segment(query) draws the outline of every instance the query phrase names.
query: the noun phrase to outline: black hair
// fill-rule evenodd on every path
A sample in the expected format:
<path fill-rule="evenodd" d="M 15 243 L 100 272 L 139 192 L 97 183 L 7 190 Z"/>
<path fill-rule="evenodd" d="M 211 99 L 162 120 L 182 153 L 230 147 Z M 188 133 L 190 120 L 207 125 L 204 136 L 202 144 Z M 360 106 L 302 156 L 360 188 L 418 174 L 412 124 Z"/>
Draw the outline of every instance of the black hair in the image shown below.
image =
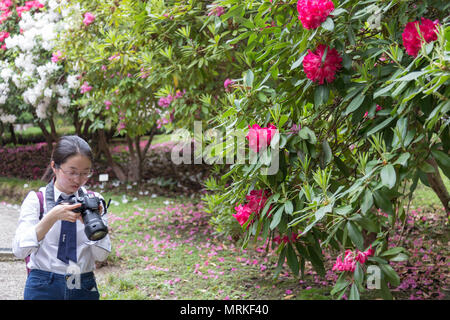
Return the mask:
<path fill-rule="evenodd" d="M 55 176 L 51 166 L 51 162 L 54 161 L 56 167 L 59 167 L 67 161 L 71 157 L 77 155 L 82 155 L 88 157 L 93 163 L 93 157 L 91 149 L 88 143 L 83 139 L 76 135 L 70 135 L 68 136 L 62 136 L 58 141 L 56 145 L 53 150 L 50 162 L 42 178 L 42 180 L 47 182 L 53 179 Z"/>

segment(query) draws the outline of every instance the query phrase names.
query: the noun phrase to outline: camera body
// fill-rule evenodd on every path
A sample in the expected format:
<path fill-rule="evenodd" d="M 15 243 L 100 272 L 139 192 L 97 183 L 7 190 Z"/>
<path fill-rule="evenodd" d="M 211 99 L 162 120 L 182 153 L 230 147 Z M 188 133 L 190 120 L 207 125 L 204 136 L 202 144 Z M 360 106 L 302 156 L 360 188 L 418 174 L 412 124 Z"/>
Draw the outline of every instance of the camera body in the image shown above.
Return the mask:
<path fill-rule="evenodd" d="M 61 203 L 74 204 L 81 203 L 81 206 L 73 210 L 74 212 L 81 213 L 82 218 L 85 226 L 85 233 L 88 239 L 94 241 L 99 240 L 103 238 L 107 235 L 108 231 L 107 227 L 104 223 L 102 219 L 99 211 L 99 207 L 101 200 L 97 197 L 91 194 L 88 194 L 78 198 L 75 194 L 65 199 L 60 200 L 57 204 Z"/>

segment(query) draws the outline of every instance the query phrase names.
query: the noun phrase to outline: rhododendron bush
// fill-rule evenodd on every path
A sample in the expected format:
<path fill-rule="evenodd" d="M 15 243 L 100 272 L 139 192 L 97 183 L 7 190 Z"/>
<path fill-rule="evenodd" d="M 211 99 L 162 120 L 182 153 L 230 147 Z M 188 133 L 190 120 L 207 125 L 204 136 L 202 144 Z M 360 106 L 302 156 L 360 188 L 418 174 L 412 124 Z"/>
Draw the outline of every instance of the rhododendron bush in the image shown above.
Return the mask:
<path fill-rule="evenodd" d="M 234 37 L 229 42 L 246 61 L 240 77 L 227 79 L 228 102 L 213 122 L 217 126 L 248 125 L 247 152 L 258 152 L 258 144 L 269 136 L 264 131 L 271 126 L 277 130 L 275 142 L 267 144 L 269 155 L 277 152 L 279 168 L 275 174 L 264 174 L 259 163 L 235 163 L 221 180 L 209 180 L 206 185 L 218 195 L 205 197 L 217 225 L 233 219 L 243 234 L 244 247 L 253 239 L 269 239 L 280 255 L 275 277 L 286 263 L 294 274 L 303 274 L 306 262 L 310 262 L 319 274 L 325 275 L 323 252 L 330 250 L 337 257 L 333 270 L 340 275 L 331 294 L 336 298 L 359 299 L 361 292 L 367 291 L 367 283 L 378 269 L 378 295 L 384 298 L 392 298 L 390 290 L 399 285 L 399 277 L 392 266 L 397 262 L 409 259 L 406 250 L 390 242 L 395 222 L 403 223 L 410 213 L 410 201 L 419 180 L 434 190 L 441 200 L 445 212 L 450 212 L 448 191 L 443 184 L 441 174 L 450 177 L 449 88 L 450 67 L 449 63 L 450 29 L 447 16 L 448 4 L 428 1 L 377 1 L 279 0 L 267 1 L 223 0 L 214 3 L 225 8 L 220 20 L 229 24 Z M 235 228 L 219 228 L 220 232 L 235 232 Z M 255 201 L 260 196 L 261 206 L 256 206 Z M 259 153 L 261 163 L 268 159 Z"/>

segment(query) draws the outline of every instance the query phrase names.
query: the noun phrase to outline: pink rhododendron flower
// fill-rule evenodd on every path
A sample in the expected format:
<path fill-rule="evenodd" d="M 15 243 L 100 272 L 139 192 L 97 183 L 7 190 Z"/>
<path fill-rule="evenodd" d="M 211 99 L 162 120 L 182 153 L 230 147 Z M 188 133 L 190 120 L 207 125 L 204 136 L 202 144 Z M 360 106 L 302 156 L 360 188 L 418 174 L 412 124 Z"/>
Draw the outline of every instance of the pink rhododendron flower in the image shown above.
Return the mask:
<path fill-rule="evenodd" d="M 240 225 L 243 226 L 247 221 L 251 214 L 251 209 L 246 205 L 244 205 L 240 204 L 239 206 L 235 207 L 236 213 L 236 214 L 231 215 L 236 218 Z"/>
<path fill-rule="evenodd" d="M 333 82 L 335 77 L 336 72 L 342 67 L 342 58 L 339 54 L 336 49 L 327 47 L 323 44 L 319 44 L 315 51 L 308 50 L 309 53 L 306 55 L 303 61 L 303 67 L 307 77 L 311 80 L 323 85 L 325 79 L 329 83 Z M 322 61 L 325 50 L 328 50 L 324 61 Z"/>
<path fill-rule="evenodd" d="M 85 81 L 81 87 L 80 93 L 81 92 L 83 94 L 92 90 L 94 88 L 88 84 L 89 83 Z"/>
<path fill-rule="evenodd" d="M 158 105 L 162 107 L 167 108 L 171 103 L 174 99 L 171 95 L 166 96 L 168 97 L 161 97 L 158 102 Z"/>
<path fill-rule="evenodd" d="M 369 256 L 374 256 L 374 250 L 370 245 L 369 249 L 363 252 L 358 251 L 354 252 L 348 249 L 345 252 L 343 261 L 341 256 L 338 256 L 334 265 L 333 266 L 332 271 L 338 270 L 339 271 L 347 271 L 354 272 L 356 267 L 356 262 L 360 262 L 360 264 L 364 264 L 367 260 Z"/>
<path fill-rule="evenodd" d="M 4 41 L 4 40 L 10 36 L 10 34 L 8 32 L 4 31 L 0 31 L 0 43 Z"/>
<path fill-rule="evenodd" d="M 219 6 L 214 8 L 210 11 L 209 10 L 208 16 L 214 15 L 215 16 L 219 17 L 225 13 L 225 9 L 223 7 Z"/>
<path fill-rule="evenodd" d="M 438 20 L 433 21 L 426 19 L 422 17 L 421 22 L 417 21 L 407 23 L 404 30 L 402 34 L 403 44 L 405 46 L 407 54 L 416 57 L 421 48 L 422 44 L 422 40 L 417 30 L 417 25 L 424 40 L 428 43 L 437 40 L 437 26 L 439 22 Z"/>
<path fill-rule="evenodd" d="M 55 63 L 57 63 L 60 59 L 62 57 L 62 53 L 59 49 L 58 51 L 54 52 L 52 55 L 51 61 Z"/>
<path fill-rule="evenodd" d="M 94 22 L 95 18 L 95 17 L 92 13 L 88 12 L 86 12 L 84 16 L 84 18 L 83 23 L 87 26 L 92 23 Z"/>
<path fill-rule="evenodd" d="M 2 11 L 6 11 L 12 4 L 12 0 L 2 0 L 4 1 L 0 1 L 0 10 Z"/>
<path fill-rule="evenodd" d="M 282 238 L 278 235 L 273 238 L 273 241 L 278 244 L 281 244 L 281 242 L 288 243 L 292 243 L 296 241 L 298 237 L 298 235 L 296 232 L 292 232 L 290 236 L 286 235 L 285 234 Z"/>
<path fill-rule="evenodd" d="M 111 105 L 112 105 L 112 102 L 108 100 L 106 100 L 105 102 L 104 100 L 105 107 L 106 105 L 105 109 L 108 110 L 109 110 Z"/>
<path fill-rule="evenodd" d="M 234 84 L 234 81 L 230 80 L 232 79 L 227 78 L 224 82 L 224 87 L 228 92 L 229 88 L 228 87 Z"/>
<path fill-rule="evenodd" d="M 376 107 L 376 111 L 374 112 L 377 112 L 383 109 L 382 107 L 377 104 Z M 364 118 L 368 116 L 368 111 L 366 111 L 363 117 L 364 117 Z"/>
<path fill-rule="evenodd" d="M 325 21 L 330 13 L 334 10 L 334 5 L 332 1 L 326 0 L 298 0 L 297 5 L 298 17 L 302 24 L 304 28 L 309 29 L 315 29 L 319 27 L 321 23 Z"/>
<path fill-rule="evenodd" d="M 249 195 L 246 196 L 246 199 L 248 202 L 247 206 L 252 210 L 250 211 L 254 212 L 259 213 L 264 207 L 268 197 L 268 191 L 266 190 L 252 190 Z"/>
<path fill-rule="evenodd" d="M 277 131 L 277 129 L 272 123 L 267 127 L 260 127 L 257 123 L 252 126 L 249 125 L 249 131 L 246 137 L 248 140 L 250 149 L 257 153 L 261 150 L 265 149 L 269 146 L 271 141 L 273 137 Z"/>
<path fill-rule="evenodd" d="M 266 190 L 252 190 L 249 195 L 245 196 L 248 203 L 239 205 L 235 207 L 236 213 L 232 215 L 237 219 L 242 227 L 248 220 L 251 214 L 254 213 L 257 215 L 262 211 L 269 196 L 269 192 Z M 268 213 L 272 210 L 269 208 Z"/>

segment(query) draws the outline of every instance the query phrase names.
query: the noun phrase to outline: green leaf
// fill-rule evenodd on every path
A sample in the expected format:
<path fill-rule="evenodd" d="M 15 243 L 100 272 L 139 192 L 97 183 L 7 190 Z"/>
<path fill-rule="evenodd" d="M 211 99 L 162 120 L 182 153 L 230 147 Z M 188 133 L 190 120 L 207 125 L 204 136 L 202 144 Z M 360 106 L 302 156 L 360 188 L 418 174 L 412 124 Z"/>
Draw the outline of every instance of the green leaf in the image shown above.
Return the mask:
<path fill-rule="evenodd" d="M 395 169 L 392 164 L 388 164 L 382 168 L 380 175 L 381 176 L 382 184 L 386 186 L 390 189 L 391 189 L 395 186 L 396 180 L 396 173 Z"/>
<path fill-rule="evenodd" d="M 245 73 L 244 78 L 244 82 L 246 86 L 251 88 L 253 85 L 254 78 L 254 74 L 253 74 L 252 70 L 249 70 Z"/>
<path fill-rule="evenodd" d="M 298 133 L 301 139 L 306 140 L 310 143 L 312 144 L 316 144 L 317 140 L 315 135 L 313 131 L 307 127 L 303 127 Z"/>
<path fill-rule="evenodd" d="M 367 137 L 368 137 L 373 134 L 377 132 L 385 127 L 391 122 L 395 119 L 391 117 L 389 117 L 382 122 L 371 129 L 367 132 Z"/>
<path fill-rule="evenodd" d="M 381 209 L 386 213 L 390 215 L 394 214 L 393 213 L 392 204 L 385 194 L 379 190 L 375 190 L 373 194 L 376 206 Z"/>
<path fill-rule="evenodd" d="M 422 75 L 428 72 L 429 71 L 417 71 L 409 73 L 408 74 L 398 79 L 392 80 L 397 82 L 400 81 L 408 81 L 415 80 Z"/>
<path fill-rule="evenodd" d="M 283 267 L 284 261 L 285 263 L 286 251 L 286 247 L 283 247 L 280 253 L 277 266 L 274 272 L 273 278 L 276 279 L 281 271 Z M 284 246 L 284 242 L 283 243 L 282 241 L 281 246 Z"/>
<path fill-rule="evenodd" d="M 392 267 L 388 264 L 379 264 L 380 267 L 386 277 L 386 279 L 390 282 L 392 286 L 397 287 L 400 283 L 400 279 L 398 275 Z"/>
<path fill-rule="evenodd" d="M 333 18 L 327 17 L 327 19 L 321 24 L 322 28 L 323 28 L 328 31 L 332 32 L 334 29 L 334 23 L 332 19 Z"/>
<path fill-rule="evenodd" d="M 351 101 L 346 110 L 345 113 L 347 115 L 353 112 L 359 108 L 364 101 L 365 97 L 364 93 L 362 92 L 359 94 Z"/>
<path fill-rule="evenodd" d="M 410 257 L 406 254 L 404 253 L 400 253 L 391 258 L 389 258 L 390 261 L 397 262 L 407 261 L 409 258 Z"/>
<path fill-rule="evenodd" d="M 319 275 L 324 276 L 325 274 L 325 270 L 322 259 L 319 257 L 312 246 L 309 246 L 307 247 L 310 259 L 311 262 L 315 270 Z"/>
<path fill-rule="evenodd" d="M 361 210 L 363 214 L 365 214 L 372 208 L 373 204 L 373 200 L 372 193 L 370 190 L 371 189 L 366 189 L 364 193 L 364 194 L 361 205 Z"/>
<path fill-rule="evenodd" d="M 388 250 L 387 250 L 380 254 L 380 256 L 386 256 L 395 255 L 402 252 L 405 252 L 405 249 L 402 247 L 395 247 Z"/>
<path fill-rule="evenodd" d="M 292 215 L 293 211 L 293 206 L 292 202 L 293 201 L 287 200 L 285 204 L 284 203 L 285 212 L 290 215 Z"/>
<path fill-rule="evenodd" d="M 440 167 L 449 168 L 450 168 L 450 158 L 448 155 L 441 151 L 440 150 L 432 149 L 431 152 L 433 156 L 436 160 Z"/>
<path fill-rule="evenodd" d="M 407 165 L 407 162 L 410 157 L 410 153 L 408 152 L 404 153 L 394 162 L 394 165 L 399 164 L 404 167 Z"/>
<path fill-rule="evenodd" d="M 330 92 L 330 90 L 328 86 L 324 85 L 321 85 L 316 87 L 314 95 L 314 102 L 315 106 L 319 106 L 325 104 L 328 100 Z"/>
<path fill-rule="evenodd" d="M 380 290 L 382 298 L 386 300 L 392 300 L 393 298 L 387 285 L 386 280 L 385 278 L 382 278 L 380 282 L 381 290 Z"/>
<path fill-rule="evenodd" d="M 360 300 L 360 297 L 358 289 L 356 283 L 353 283 L 351 287 L 349 296 L 349 300 Z"/>
<path fill-rule="evenodd" d="M 339 278 L 339 279 L 335 284 L 333 288 L 330 293 L 332 295 L 334 295 L 338 293 L 347 288 L 350 283 L 350 282 L 343 277 L 341 278 Z"/>
<path fill-rule="evenodd" d="M 270 225 L 270 229 L 272 230 L 276 227 L 277 227 L 281 219 L 282 214 L 284 210 L 284 205 L 281 205 L 276 212 L 273 217 Z"/>
<path fill-rule="evenodd" d="M 361 285 L 362 285 L 364 277 L 364 273 L 359 262 L 358 263 L 357 261 L 356 266 L 354 273 L 354 280 L 360 284 Z"/>
<path fill-rule="evenodd" d="M 299 264 L 297 256 L 294 249 L 290 243 L 289 243 L 287 247 L 287 262 L 294 275 L 297 276 L 299 272 Z"/>
<path fill-rule="evenodd" d="M 380 96 L 385 96 L 385 95 L 389 96 L 390 94 L 391 89 L 396 85 L 396 83 L 392 83 L 387 86 L 379 89 L 374 92 L 373 99 L 375 99 Z"/>
<path fill-rule="evenodd" d="M 303 60 L 306 55 L 306 53 L 302 55 L 292 64 L 292 65 L 290 69 L 291 70 L 292 70 L 298 67 L 302 64 Z"/>
<path fill-rule="evenodd" d="M 327 166 L 331 161 L 333 157 L 332 152 L 332 151 L 327 140 L 325 140 L 322 142 L 322 146 L 323 156 L 321 159 L 323 160 L 323 167 Z"/>
<path fill-rule="evenodd" d="M 349 220 L 357 222 L 361 227 L 370 232 L 377 233 L 378 233 L 379 229 L 379 227 L 377 223 L 366 217 L 360 216 L 362 215 L 357 214 Z"/>
<path fill-rule="evenodd" d="M 359 250 L 364 250 L 364 240 L 360 230 L 358 228 L 352 221 L 348 221 L 347 224 L 348 235 L 352 241 Z"/>

